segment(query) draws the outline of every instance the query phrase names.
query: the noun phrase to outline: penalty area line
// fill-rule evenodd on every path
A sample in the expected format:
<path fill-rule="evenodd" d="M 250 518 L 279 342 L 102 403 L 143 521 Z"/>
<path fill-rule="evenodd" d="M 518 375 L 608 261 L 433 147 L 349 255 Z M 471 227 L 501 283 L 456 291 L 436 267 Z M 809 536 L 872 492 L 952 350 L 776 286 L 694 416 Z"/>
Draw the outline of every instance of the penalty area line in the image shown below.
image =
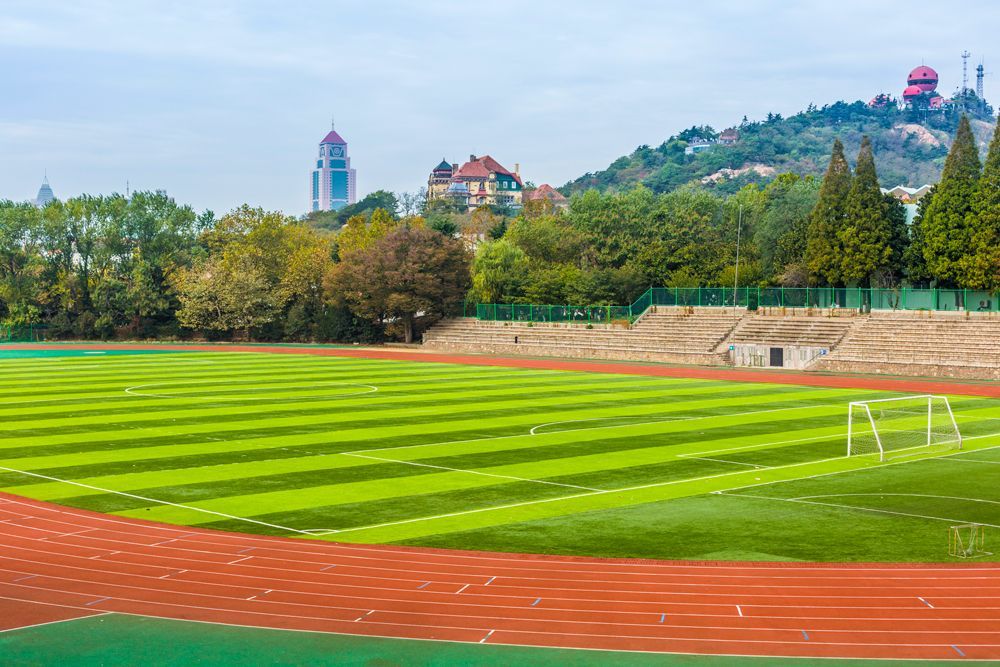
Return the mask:
<path fill-rule="evenodd" d="M 228 519 L 241 521 L 298 534 L 308 534 L 307 531 L 291 528 L 257 520 L 172 502 L 104 488 L 70 480 L 63 479 L 47 475 L 0 466 L 0 470 L 22 474 L 28 476 L 66 484 L 101 492 L 159 504 L 203 513 Z"/>
<path fill-rule="evenodd" d="M 818 502 L 801 498 L 780 498 L 776 497 L 729 493 L 722 491 L 718 491 L 713 494 L 741 498 L 747 498 L 776 501 L 833 508 L 892 515 L 905 517 L 948 522 L 952 524 L 963 523 L 968 523 L 967 519 L 950 518 L 880 509 L 876 508 L 835 503 Z M 1000 528 L 1000 525 L 981 523 L 979 525 L 996 528 Z M 844 496 L 861 495 L 865 494 L 841 494 Z M 918 494 L 888 494 L 892 495 L 920 495 Z M 835 494 L 829 497 L 840 497 Z"/>
<path fill-rule="evenodd" d="M 317 536 L 345 533 L 461 516 L 575 499 L 589 496 L 613 494 L 722 478 L 750 473 L 742 470 L 699 477 L 584 493 L 496 506 L 485 507 L 462 511 L 364 526 L 308 533 Z M 868 466 L 813 475 L 747 485 L 701 493 L 722 494 L 744 497 L 744 494 L 734 494 L 726 492 L 742 489 L 858 471 L 864 469 L 873 469 Z M 843 456 L 832 458 L 774 466 L 765 469 L 766 472 L 812 465 L 833 461 L 838 461 L 848 458 Z M 925 459 L 911 460 L 882 464 L 878 467 L 916 462 L 922 460 L 944 458 L 938 456 Z M 996 445 L 975 451 L 983 451 L 1000 447 Z M 999 434 L 975 437 L 979 438 L 992 437 Z"/>

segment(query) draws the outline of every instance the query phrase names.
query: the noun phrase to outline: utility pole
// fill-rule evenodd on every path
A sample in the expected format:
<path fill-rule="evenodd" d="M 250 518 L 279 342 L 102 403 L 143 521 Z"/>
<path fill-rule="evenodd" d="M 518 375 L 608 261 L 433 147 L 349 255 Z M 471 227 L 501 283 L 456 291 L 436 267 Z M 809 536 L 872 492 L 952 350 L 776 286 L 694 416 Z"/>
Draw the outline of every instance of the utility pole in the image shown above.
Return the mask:
<path fill-rule="evenodd" d="M 734 320 L 738 319 L 738 304 L 737 293 L 738 285 L 739 263 L 740 250 L 741 232 L 743 212 L 743 205 L 739 204 L 738 223 L 738 230 L 736 250 L 736 262 L 734 280 Z"/>

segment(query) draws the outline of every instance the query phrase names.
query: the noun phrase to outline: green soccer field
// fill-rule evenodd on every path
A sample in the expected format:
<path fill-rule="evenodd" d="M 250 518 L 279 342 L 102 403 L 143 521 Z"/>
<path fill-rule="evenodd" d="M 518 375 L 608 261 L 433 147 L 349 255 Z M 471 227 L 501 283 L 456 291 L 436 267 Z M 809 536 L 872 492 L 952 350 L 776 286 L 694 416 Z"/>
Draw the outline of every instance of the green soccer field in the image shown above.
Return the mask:
<path fill-rule="evenodd" d="M 1000 406 L 994 398 L 949 397 L 965 442 L 962 452 L 915 450 L 882 464 L 873 456 L 845 457 L 848 402 L 895 396 L 888 392 L 541 370 L 259 353 L 84 353 L 57 350 L 45 353 L 0 352 L 0 490 L 95 511 L 179 524 L 305 538 L 510 551 L 660 558 L 855 561 L 946 561 L 949 525 L 971 522 L 986 524 L 987 540 L 1000 539 Z"/>

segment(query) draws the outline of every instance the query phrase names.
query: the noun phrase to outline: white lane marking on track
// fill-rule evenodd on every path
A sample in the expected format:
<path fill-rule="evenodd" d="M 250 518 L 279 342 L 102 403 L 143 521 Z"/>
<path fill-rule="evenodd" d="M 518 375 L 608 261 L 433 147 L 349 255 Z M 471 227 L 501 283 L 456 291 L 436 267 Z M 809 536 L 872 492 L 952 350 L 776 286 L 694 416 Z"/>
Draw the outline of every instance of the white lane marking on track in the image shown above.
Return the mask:
<path fill-rule="evenodd" d="M 486 635 L 484 638 L 479 641 L 480 645 L 484 643 L 494 634 L 495 630 L 491 629 Z"/>
<path fill-rule="evenodd" d="M 371 456 L 355 453 L 343 453 L 343 455 L 353 457 L 386 462 L 403 464 L 455 472 L 465 473 L 511 480 L 544 484 L 596 492 L 600 492 L 600 489 L 575 485 L 559 483 L 550 481 L 489 473 L 468 469 L 462 469 L 418 462 L 405 460 L 398 460 Z"/>
<path fill-rule="evenodd" d="M 70 605 L 45 602 L 39 602 L 1 595 L 0 599 L 6 600 L 32 602 L 37 604 L 62 608 L 89 611 L 89 609 L 76 605 Z M 303 618 L 313 620 L 327 620 L 323 617 L 318 617 L 268 612 L 258 612 L 248 611 L 247 614 L 263 614 L 285 618 Z M 751 644 L 764 643 L 775 643 L 791 645 L 796 644 L 796 642 L 768 639 L 761 640 L 747 639 L 735 639 L 734 642 Z M 191 620 L 187 622 L 208 624 L 218 626 L 243 627 L 259 628 L 259 626 L 213 621 Z M 167 615 L 157 615 L 140 613 L 116 612 L 121 615 L 125 615 L 143 618 L 160 618 L 169 619 L 175 618 Z M 410 624 L 399 624 L 407 627 L 430 628 L 437 628 L 441 626 L 432 626 L 428 624 L 414 623 Z M 837 645 L 864 646 L 869 645 L 861 642 L 841 642 Z M 541 631 L 534 631 L 533 634 L 550 635 L 565 634 L 561 632 Z M 189 606 L 175 603 L 160 603 L 166 606 L 189 608 Z M 938 644 L 901 644 L 898 646 L 941 646 Z M 230 611 L 230 610 L 211 607 L 197 607 L 213 611 Z M 855 630 L 859 633 L 884 632 L 880 630 Z M 757 654 L 753 654 L 754 658 L 783 657 Z M 319 632 L 327 634 L 339 634 L 336 632 L 329 632 L 321 630 L 310 630 L 307 632 Z M 620 638 L 617 635 L 607 634 L 595 635 L 595 636 Z M 392 635 L 376 635 L 371 636 L 390 638 L 396 638 Z M 495 632 L 491 630 L 484 639 L 479 642 L 482 643 Z M 731 630 L 732 626 L 725 626 L 721 629 Z M 877 619 L 856 619 L 859 620 L 885 620 L 881 618 Z M 680 627 L 697 627 L 701 628 L 705 626 L 676 626 Z M 929 633 L 940 634 L 940 631 L 929 631 Z M 523 620 L 513 618 L 509 619 L 505 618 L 504 620 Z M 651 639 L 661 639 L 652 635 Z M 766 616 L 760 616 L 760 618 L 771 618 Z M 297 630 L 289 630 L 293 632 L 302 632 Z M 977 630 L 976 634 L 983 634 Z M 912 632 L 910 629 L 903 632 Z M 104 614 L 92 614 L 95 616 Z"/>

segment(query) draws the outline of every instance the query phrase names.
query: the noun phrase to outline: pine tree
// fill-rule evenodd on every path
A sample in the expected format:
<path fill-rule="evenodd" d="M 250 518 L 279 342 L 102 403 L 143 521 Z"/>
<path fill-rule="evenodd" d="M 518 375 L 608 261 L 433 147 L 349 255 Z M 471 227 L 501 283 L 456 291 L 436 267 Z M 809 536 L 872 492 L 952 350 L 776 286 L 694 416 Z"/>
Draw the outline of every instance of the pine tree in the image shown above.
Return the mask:
<path fill-rule="evenodd" d="M 841 275 L 841 246 L 838 233 L 844 221 L 846 199 L 851 187 L 851 172 L 845 156 L 843 145 L 838 138 L 834 143 L 830 161 L 821 187 L 818 201 L 811 214 L 807 232 L 806 263 L 811 283 L 841 286 L 844 282 Z"/>
<path fill-rule="evenodd" d="M 1000 123 L 998 123 L 992 139 L 984 168 L 978 184 L 975 201 L 969 223 L 972 228 L 972 246 L 968 255 L 965 273 L 968 288 L 1000 291 Z"/>
<path fill-rule="evenodd" d="M 912 285 L 925 284 L 933 278 L 929 272 L 924 254 L 924 245 L 923 223 L 933 198 L 933 189 L 921 198 L 918 205 L 917 214 L 908 231 L 908 245 L 903 259 L 907 278 Z"/>
<path fill-rule="evenodd" d="M 975 139 L 967 116 L 963 116 L 944 167 L 941 180 L 933 192 L 933 198 L 921 222 L 924 247 L 924 256 L 929 274 L 943 287 L 964 287 L 968 279 L 968 256 L 972 248 L 972 233 L 974 218 L 970 215 L 979 183 L 981 164 Z"/>
<path fill-rule="evenodd" d="M 893 257 L 893 231 L 889 215 L 889 208 L 879 185 L 870 139 L 866 135 L 862 140 L 854 176 L 845 206 L 844 222 L 837 233 L 842 250 L 840 278 L 846 282 L 856 282 L 860 285 L 872 286 L 876 276 L 884 276 L 890 270 Z"/>

